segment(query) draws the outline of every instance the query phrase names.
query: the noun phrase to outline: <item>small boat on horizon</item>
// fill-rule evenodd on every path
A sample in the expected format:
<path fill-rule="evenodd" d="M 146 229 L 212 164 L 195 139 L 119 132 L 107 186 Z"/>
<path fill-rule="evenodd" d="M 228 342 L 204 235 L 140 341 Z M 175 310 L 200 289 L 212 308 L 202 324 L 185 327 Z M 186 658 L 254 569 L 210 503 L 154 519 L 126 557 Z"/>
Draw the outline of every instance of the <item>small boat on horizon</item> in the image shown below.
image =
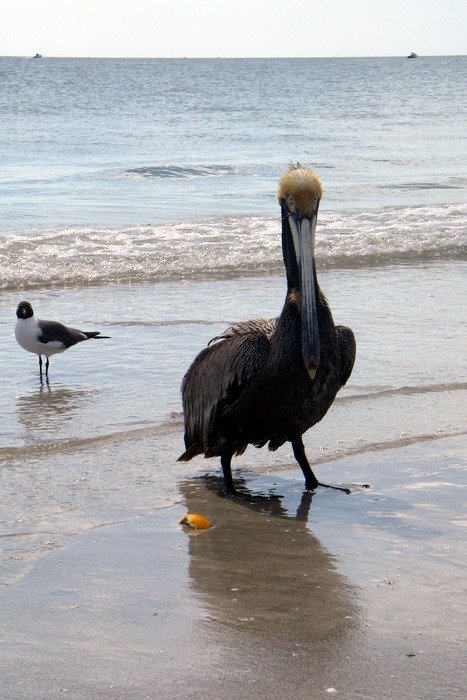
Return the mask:
<path fill-rule="evenodd" d="M 415 52 L 411 52 L 407 57 L 408 58 L 417 58 L 418 56 Z"/>
<path fill-rule="evenodd" d="M 34 59 L 41 58 L 42 58 L 42 54 L 36 53 L 33 57 Z"/>

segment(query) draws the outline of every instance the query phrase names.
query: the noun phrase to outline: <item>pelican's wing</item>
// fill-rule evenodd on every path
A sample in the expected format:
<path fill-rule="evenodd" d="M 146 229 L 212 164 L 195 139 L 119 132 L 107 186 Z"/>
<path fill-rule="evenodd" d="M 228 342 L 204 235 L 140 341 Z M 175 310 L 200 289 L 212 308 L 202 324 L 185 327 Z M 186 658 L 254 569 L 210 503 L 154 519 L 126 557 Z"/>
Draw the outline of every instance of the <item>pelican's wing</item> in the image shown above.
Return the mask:
<path fill-rule="evenodd" d="M 275 330 L 277 318 L 264 319 L 264 317 L 236 323 L 229 327 L 221 334 L 211 339 L 208 344 L 209 346 L 215 342 L 236 336 L 239 336 L 251 333 L 258 333 L 270 338 Z"/>
<path fill-rule="evenodd" d="M 336 326 L 336 331 L 340 353 L 341 364 L 340 371 L 340 375 L 341 387 L 345 385 L 352 372 L 356 355 L 356 343 L 354 334 L 350 328 L 343 326 Z"/>
<path fill-rule="evenodd" d="M 266 334 L 261 332 L 247 332 L 245 324 L 238 324 L 228 331 L 243 326 L 243 332 L 231 332 L 214 344 L 207 347 L 196 358 L 183 379 L 182 388 L 183 407 L 185 424 L 185 444 L 187 449 L 180 459 L 188 459 L 209 449 L 211 453 L 216 453 L 216 447 L 219 436 L 219 421 L 226 410 L 256 381 L 269 357 L 270 341 Z"/>

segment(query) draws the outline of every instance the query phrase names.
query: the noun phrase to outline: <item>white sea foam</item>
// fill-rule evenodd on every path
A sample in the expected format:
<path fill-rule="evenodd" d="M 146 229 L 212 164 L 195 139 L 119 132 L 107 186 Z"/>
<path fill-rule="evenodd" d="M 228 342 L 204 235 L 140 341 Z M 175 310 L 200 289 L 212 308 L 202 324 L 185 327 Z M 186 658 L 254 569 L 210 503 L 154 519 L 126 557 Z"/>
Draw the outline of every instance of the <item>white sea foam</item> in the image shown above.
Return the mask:
<path fill-rule="evenodd" d="M 3 271 L 0 287 L 5 289 L 106 284 L 110 282 L 133 282 L 156 281 L 176 278 L 197 279 L 271 274 L 282 269 L 280 222 L 278 217 L 249 216 L 118 229 L 106 228 L 75 228 L 0 237 L 0 261 Z M 466 258 L 465 236 L 467 207 L 462 205 L 441 205 L 395 208 L 377 210 L 324 213 L 320 216 L 317 243 L 317 255 L 320 268 L 362 267 L 421 261 Z"/>

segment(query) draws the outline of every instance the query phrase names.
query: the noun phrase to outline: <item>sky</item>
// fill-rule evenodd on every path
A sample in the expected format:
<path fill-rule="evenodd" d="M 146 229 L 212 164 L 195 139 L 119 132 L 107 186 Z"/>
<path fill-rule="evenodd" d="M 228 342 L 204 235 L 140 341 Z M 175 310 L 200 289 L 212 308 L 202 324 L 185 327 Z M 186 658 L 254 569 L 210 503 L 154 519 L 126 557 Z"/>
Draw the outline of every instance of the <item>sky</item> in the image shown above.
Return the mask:
<path fill-rule="evenodd" d="M 467 1 L 461 0 L 0 0 L 0 55 L 29 56 L 38 52 L 44 56 L 141 57 L 258 57 L 392 56 L 405 55 L 413 51 L 421 55 L 465 54 L 467 46 Z"/>

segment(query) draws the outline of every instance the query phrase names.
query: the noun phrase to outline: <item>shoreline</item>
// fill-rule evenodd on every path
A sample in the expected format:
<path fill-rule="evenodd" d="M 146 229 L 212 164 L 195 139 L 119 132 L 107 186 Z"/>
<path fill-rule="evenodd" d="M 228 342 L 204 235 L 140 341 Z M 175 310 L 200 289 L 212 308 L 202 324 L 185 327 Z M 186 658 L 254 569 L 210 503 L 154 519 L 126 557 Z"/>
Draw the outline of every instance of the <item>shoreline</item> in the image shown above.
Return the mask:
<path fill-rule="evenodd" d="M 23 450 L 2 460 L 4 505 L 0 519 L 9 537 L 2 537 L 3 572 L 12 584 L 0 591 L 3 696 L 20 700 L 144 698 L 291 698 L 299 700 L 327 698 L 332 688 L 343 698 L 455 699 L 462 697 L 462 541 L 465 385 L 460 364 L 464 341 L 459 320 L 464 280 L 459 264 L 400 269 L 328 272 L 321 277 L 337 323 L 345 322 L 357 333 L 358 353 L 354 373 L 324 420 L 305 435 L 306 451 L 319 479 L 340 485 L 371 484 L 369 491 L 354 486 L 352 496 L 320 489 L 312 499 L 303 493 L 303 479 L 287 444 L 274 453 L 252 449 L 234 461 L 234 479 L 245 479 L 251 491 L 281 494 L 270 513 L 227 501 L 216 494 L 220 471 L 216 461 L 199 458 L 181 466 L 176 461 L 184 446 L 181 420 L 166 424 L 167 415 L 179 415 L 181 377 L 198 350 L 234 319 L 274 315 L 283 302 L 283 278 L 250 279 L 183 286 L 172 284 L 135 286 L 130 296 L 121 289 L 42 292 L 41 305 L 49 317 L 100 329 L 102 319 L 112 340 L 66 353 L 53 364 L 49 386 L 39 384 L 36 358 L 23 353 L 12 337 L 15 298 L 2 294 L 0 350 L 9 360 L 0 369 L 7 390 L 1 398 L 4 441 Z M 201 511 L 216 527 L 198 535 L 178 525 L 186 509 Z M 43 452 L 59 438 L 64 444 Z"/>
<path fill-rule="evenodd" d="M 219 477 L 183 479 L 178 488 L 183 503 L 162 507 L 128 522 L 101 527 L 73 537 L 69 543 L 37 561 L 23 581 L 0 592 L 3 633 L 2 674 L 5 697 L 38 699 L 62 696 L 73 698 L 160 697 L 259 698 L 324 698 L 335 691 L 343 698 L 456 698 L 462 695 L 461 545 L 460 516 L 463 439 L 456 436 L 444 442 L 442 452 L 432 443 L 346 458 L 331 464 L 333 477 L 353 477 L 372 482 L 371 491 L 355 491 L 350 497 L 321 489 L 315 496 L 303 493 L 300 477 L 287 471 L 246 476 L 253 491 L 267 490 L 272 484 L 284 497 L 262 504 L 244 504 L 219 497 Z M 187 509 L 209 516 L 215 527 L 206 531 L 189 531 L 178 523 Z"/>

